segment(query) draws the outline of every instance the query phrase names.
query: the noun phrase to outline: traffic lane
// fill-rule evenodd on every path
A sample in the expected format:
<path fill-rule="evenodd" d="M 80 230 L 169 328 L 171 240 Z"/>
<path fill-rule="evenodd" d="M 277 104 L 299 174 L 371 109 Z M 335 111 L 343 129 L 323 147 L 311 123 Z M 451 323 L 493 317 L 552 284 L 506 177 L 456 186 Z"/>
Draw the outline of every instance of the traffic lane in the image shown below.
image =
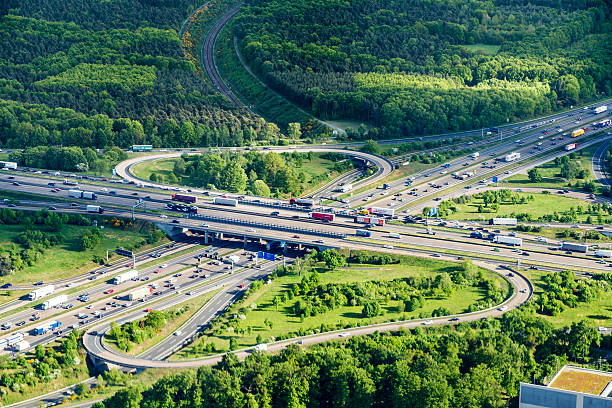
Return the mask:
<path fill-rule="evenodd" d="M 597 181 L 601 184 L 605 186 L 610 186 L 610 182 L 606 173 L 605 158 L 608 150 L 609 144 L 607 141 L 601 143 L 601 144 L 594 153 L 592 157 L 591 164 L 592 170 L 594 174 Z"/>

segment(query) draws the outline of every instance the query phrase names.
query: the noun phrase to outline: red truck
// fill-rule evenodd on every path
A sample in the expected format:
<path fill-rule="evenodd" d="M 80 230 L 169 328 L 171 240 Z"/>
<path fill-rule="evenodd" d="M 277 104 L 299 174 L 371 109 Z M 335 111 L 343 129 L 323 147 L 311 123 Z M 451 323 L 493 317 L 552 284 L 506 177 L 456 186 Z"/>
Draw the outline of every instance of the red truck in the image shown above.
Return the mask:
<path fill-rule="evenodd" d="M 314 212 L 310 212 L 309 214 L 309 218 L 322 220 L 325 221 L 330 222 L 334 221 L 335 217 L 335 215 L 330 213 Z"/>
<path fill-rule="evenodd" d="M 196 203 L 197 199 L 197 197 L 178 194 L 173 194 L 172 196 L 172 200 L 177 201 L 188 203 Z"/>
<path fill-rule="evenodd" d="M 357 216 L 353 218 L 355 223 L 369 224 L 373 224 L 379 226 L 384 226 L 385 224 L 385 219 L 376 217 L 364 216 Z"/>

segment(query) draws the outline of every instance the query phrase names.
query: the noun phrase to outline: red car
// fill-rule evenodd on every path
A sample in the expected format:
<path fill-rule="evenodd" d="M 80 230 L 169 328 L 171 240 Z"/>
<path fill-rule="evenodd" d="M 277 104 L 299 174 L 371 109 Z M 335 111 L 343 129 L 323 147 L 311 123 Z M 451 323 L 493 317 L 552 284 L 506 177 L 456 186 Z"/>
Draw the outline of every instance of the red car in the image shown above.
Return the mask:
<path fill-rule="evenodd" d="M 157 274 L 158 274 L 162 272 L 161 269 L 159 269 L 154 272 Z"/>
<path fill-rule="evenodd" d="M 295 238 L 299 239 L 301 237 L 298 235 L 293 235 L 293 238 Z"/>
<path fill-rule="evenodd" d="M 245 288 L 245 284 L 241 284 L 240 283 L 239 288 Z"/>
<path fill-rule="evenodd" d="M 108 181 L 108 178 L 103 178 L 102 181 Z"/>
<path fill-rule="evenodd" d="M 114 291 L 114 289 L 110 289 L 104 292 L 106 294 L 112 294 Z"/>
<path fill-rule="evenodd" d="M 149 313 L 150 312 L 152 311 L 152 308 L 148 308 L 144 310 L 146 311 L 145 312 Z"/>

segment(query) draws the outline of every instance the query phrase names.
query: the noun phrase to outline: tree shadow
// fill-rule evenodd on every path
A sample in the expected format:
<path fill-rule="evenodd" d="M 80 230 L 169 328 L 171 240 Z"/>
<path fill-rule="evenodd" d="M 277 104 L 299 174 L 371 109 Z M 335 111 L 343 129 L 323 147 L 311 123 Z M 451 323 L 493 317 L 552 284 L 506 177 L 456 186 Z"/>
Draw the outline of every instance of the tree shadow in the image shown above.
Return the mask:
<path fill-rule="evenodd" d="M 601 320 L 605 320 L 609 318 L 609 316 L 608 315 L 596 314 L 594 315 L 587 315 L 588 318 L 592 319 Z"/>
<path fill-rule="evenodd" d="M 360 312 L 344 312 L 342 315 L 343 317 L 350 318 L 358 319 L 362 318 L 362 316 Z"/>

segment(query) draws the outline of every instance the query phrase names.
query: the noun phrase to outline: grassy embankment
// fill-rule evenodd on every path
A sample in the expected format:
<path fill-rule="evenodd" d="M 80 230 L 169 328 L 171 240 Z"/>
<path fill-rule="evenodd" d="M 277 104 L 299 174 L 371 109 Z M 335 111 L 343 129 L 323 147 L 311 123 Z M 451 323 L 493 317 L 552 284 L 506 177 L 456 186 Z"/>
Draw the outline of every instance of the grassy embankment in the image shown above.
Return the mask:
<path fill-rule="evenodd" d="M 365 325 L 394 320 L 401 320 L 431 316 L 433 310 L 442 307 L 446 308 L 452 313 L 463 313 L 468 307 L 484 297 L 483 289 L 474 287 L 461 287 L 448 297 L 426 297 L 424 306 L 412 312 L 399 312 L 397 309 L 399 301 L 381 299 L 382 314 L 372 318 L 362 318 L 362 306 L 342 306 L 317 315 L 302 319 L 293 313 L 293 307 L 300 298 L 295 298 L 277 306 L 273 305 L 273 299 L 280 296 L 295 284 L 299 284 L 303 277 L 295 275 L 287 275 L 275 279 L 250 295 L 242 304 L 245 309 L 250 309 L 244 319 L 239 320 L 232 330 L 222 330 L 201 337 L 194 347 L 189 347 L 176 354 L 173 358 L 189 358 L 208 353 L 196 350 L 199 343 L 214 344 L 217 351 L 228 351 L 230 338 L 235 338 L 239 347 L 254 346 L 259 335 L 265 341 L 288 333 L 301 331 L 306 335 L 323 324 L 327 326 L 339 324 L 346 326 Z M 443 261 L 417 258 L 411 258 L 411 264 L 375 265 L 365 265 L 353 264 L 349 267 L 320 273 L 321 283 L 350 283 L 383 280 L 392 280 L 397 278 L 434 276 L 456 266 L 458 264 Z M 498 282 L 502 288 L 509 288 L 507 283 L 502 277 L 483 269 L 484 274 Z M 229 314 L 240 312 L 232 309 Z"/>

